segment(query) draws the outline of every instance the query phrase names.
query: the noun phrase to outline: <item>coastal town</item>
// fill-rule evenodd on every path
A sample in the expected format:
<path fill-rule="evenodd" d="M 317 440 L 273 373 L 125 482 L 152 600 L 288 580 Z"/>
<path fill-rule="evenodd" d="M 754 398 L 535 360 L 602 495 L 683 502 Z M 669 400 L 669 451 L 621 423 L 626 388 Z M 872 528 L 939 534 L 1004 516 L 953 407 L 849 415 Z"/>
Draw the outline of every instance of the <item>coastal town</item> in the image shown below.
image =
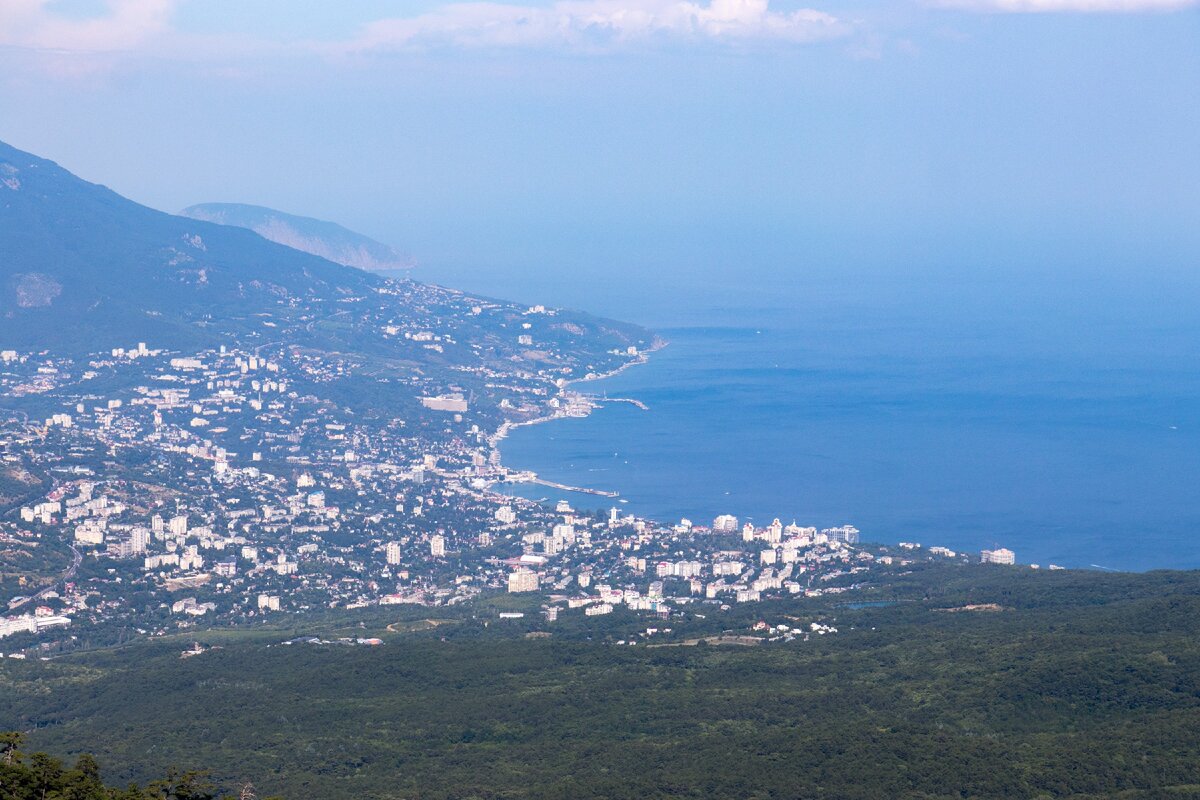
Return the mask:
<path fill-rule="evenodd" d="M 390 392 L 369 406 L 337 390 L 339 377 L 364 369 L 344 356 L 278 344 L 177 352 L 139 341 L 82 359 L 13 350 L 0 352 L 0 391 L 27 404 L 0 427 L 5 509 L 0 528 L 5 568 L 0 635 L 20 647 L 70 638 L 162 634 L 202 624 L 251 622 L 274 614 L 395 604 L 454 605 L 490 593 L 540 593 L 547 623 L 563 614 L 604 615 L 620 607 L 665 617 L 686 605 L 748 603 L 774 597 L 821 595 L 869 579 L 872 569 L 901 566 L 916 559 L 964 559 L 944 548 L 864 546 L 853 525 L 821 528 L 776 520 L 758 525 L 726 514 L 703 522 L 648 520 L 622 511 L 611 492 L 590 489 L 596 508 L 542 504 L 510 494 L 508 486 L 542 479 L 504 467 L 499 447 L 512 427 L 587 414 L 606 400 L 579 391 L 573 382 L 606 374 L 574 365 L 566 346 L 544 344 L 538 362 L 571 366 L 512 369 L 451 364 L 442 374 L 424 366 L 384 380 Z M 378 335 L 421 351 L 444 352 L 455 337 L 422 319 L 420 326 L 381 320 Z M 513 343 L 524 351 L 556 313 L 539 306 L 522 309 L 491 307 L 514 326 Z M 604 352 L 609 373 L 643 361 L 647 351 L 628 344 Z M 480 300 L 454 298 L 467 318 L 486 313 Z M 984 561 L 1012 564 L 1011 551 L 985 551 Z M 379 404 L 404 411 L 379 413 Z"/>

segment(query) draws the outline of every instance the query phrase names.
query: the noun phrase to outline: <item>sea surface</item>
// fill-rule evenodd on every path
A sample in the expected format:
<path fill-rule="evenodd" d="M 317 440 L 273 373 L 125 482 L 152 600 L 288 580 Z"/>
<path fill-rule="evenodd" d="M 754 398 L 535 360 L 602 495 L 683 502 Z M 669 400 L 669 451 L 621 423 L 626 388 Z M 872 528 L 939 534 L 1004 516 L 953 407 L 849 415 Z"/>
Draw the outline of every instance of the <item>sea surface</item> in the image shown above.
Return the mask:
<path fill-rule="evenodd" d="M 947 274 L 926 279 L 830 276 L 776 284 L 753 280 L 595 292 L 592 308 L 655 328 L 670 344 L 641 366 L 576 388 L 644 401 L 650 410 L 613 402 L 585 419 L 566 419 L 516 430 L 502 446 L 505 463 L 565 484 L 619 491 L 621 509 L 671 522 L 686 517 L 704 525 L 723 512 L 766 525 L 774 518 L 818 527 L 854 523 L 868 541 L 934 544 L 974 553 L 991 546 L 1011 547 L 1021 563 L 1129 570 L 1200 567 L 1200 302 L 1188 282 L 1113 277 L 1089 282 L 1035 275 L 964 281 Z M 523 485 L 513 493 L 553 502 L 565 496 L 578 508 L 608 508 L 614 500 Z M 520 296 L 522 286 L 495 291 Z"/>

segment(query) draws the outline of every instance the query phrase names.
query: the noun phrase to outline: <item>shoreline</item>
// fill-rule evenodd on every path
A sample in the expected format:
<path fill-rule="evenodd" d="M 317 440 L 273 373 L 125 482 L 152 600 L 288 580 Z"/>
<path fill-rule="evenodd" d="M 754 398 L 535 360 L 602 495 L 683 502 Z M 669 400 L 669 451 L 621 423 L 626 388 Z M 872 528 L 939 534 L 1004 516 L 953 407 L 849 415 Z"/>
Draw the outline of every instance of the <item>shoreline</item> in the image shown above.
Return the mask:
<path fill-rule="evenodd" d="M 579 384 L 603 380 L 614 377 L 633 367 L 644 365 L 649 362 L 650 356 L 669 345 L 669 341 L 656 335 L 650 348 L 637 354 L 636 358 L 608 372 L 588 375 L 558 383 L 558 393 L 553 397 L 564 405 L 548 414 L 521 421 L 506 420 L 487 437 L 488 452 L 487 457 L 495 462 L 495 466 L 508 469 L 504 464 L 500 445 L 513 429 L 543 424 L 562 419 L 584 419 L 591 415 L 602 403 L 582 395 L 571 393 L 570 387 Z M 583 487 L 571 487 L 553 482 L 549 482 L 563 490 L 604 496 L 619 497 L 621 493 L 611 490 L 600 490 Z M 496 480 L 488 488 L 488 492 L 497 484 L 519 481 Z M 536 479 L 541 477 L 531 470 L 519 470 L 533 475 Z M 570 413 L 574 411 L 583 413 Z"/>
<path fill-rule="evenodd" d="M 512 430 L 522 427 L 538 425 L 561 419 L 585 419 L 607 402 L 630 402 L 645 410 L 645 405 L 629 398 L 603 398 L 572 391 L 570 387 L 612 378 L 631 368 L 648 363 L 652 355 L 671 343 L 657 336 L 652 346 L 646 350 L 638 353 L 636 358 L 610 371 L 558 382 L 558 391 L 553 399 L 558 399 L 563 405 L 549 413 L 523 420 L 505 420 L 487 439 L 488 455 L 495 454 L 494 466 L 505 470 L 506 478 L 490 480 L 481 490 L 497 502 L 506 504 L 523 503 L 540 506 L 551 502 L 548 496 L 540 500 L 516 494 L 505 494 L 497 489 L 502 485 L 539 485 L 565 492 L 616 499 L 623 503 L 628 502 L 618 491 L 568 485 L 543 478 L 534 470 L 515 470 L 504 464 L 500 446 Z M 660 524 L 667 524 L 654 513 L 645 518 Z M 1047 571 L 1064 568 L 1050 562 Z M 870 540 L 874 543 L 891 546 L 897 543 Z M 962 555 L 972 551 L 959 547 L 956 551 Z M 513 479 L 514 474 L 528 476 L 523 479 Z M 1092 565 L 1092 569 L 1105 570 L 1097 565 Z M 1083 569 L 1080 567 L 1065 567 L 1069 569 Z M 1123 569 L 1115 572 L 1129 572 Z"/>

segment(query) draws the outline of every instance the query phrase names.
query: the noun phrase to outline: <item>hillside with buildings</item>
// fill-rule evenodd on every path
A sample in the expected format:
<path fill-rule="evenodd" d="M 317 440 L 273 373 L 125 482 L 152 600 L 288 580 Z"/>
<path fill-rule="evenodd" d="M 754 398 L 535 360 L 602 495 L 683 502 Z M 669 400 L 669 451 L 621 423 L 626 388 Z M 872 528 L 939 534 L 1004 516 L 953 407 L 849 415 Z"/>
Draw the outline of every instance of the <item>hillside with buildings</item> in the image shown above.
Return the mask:
<path fill-rule="evenodd" d="M 613 491 L 580 489 L 587 505 L 512 497 L 511 484 L 534 482 L 555 493 L 573 488 L 507 467 L 499 449 L 512 427 L 585 415 L 607 402 L 643 403 L 586 392 L 580 382 L 642 363 L 662 342 L 643 328 L 561 309 L 496 300 L 409 280 L 390 280 L 269 242 L 248 230 L 166 215 L 137 205 L 30 155 L 0 148 L 0 270 L 9 309 L 0 326 L 0 729 L 31 731 L 31 744 L 67 759 L 93 749 L 114 766 L 112 779 L 146 781 L 174 766 L 211 766 L 225 792 L 249 780 L 290 797 L 898 797 L 1035 796 L 1152 798 L 1153 792 L 1197 784 L 1195 747 L 1165 745 L 1195 720 L 1197 680 L 1195 573 L 1108 576 L 1022 563 L 1005 547 L 965 554 L 932 541 L 880 544 L 851 524 L 738 517 L 662 520 L 627 512 Z"/>
<path fill-rule="evenodd" d="M 102 353 L 144 342 L 155 349 L 190 350 L 221 344 L 254 348 L 287 345 L 370 354 L 412 365 L 490 366 L 514 373 L 563 365 L 569 375 L 621 365 L 607 351 L 648 345 L 653 337 L 636 326 L 551 310 L 552 320 L 535 331 L 522 306 L 477 298 L 408 281 L 396 282 L 273 242 L 247 229 L 162 213 L 121 197 L 105 187 L 86 182 L 52 162 L 0 143 L 0 296 L 5 312 L 0 318 L 0 347 L 48 352 L 59 357 Z"/>

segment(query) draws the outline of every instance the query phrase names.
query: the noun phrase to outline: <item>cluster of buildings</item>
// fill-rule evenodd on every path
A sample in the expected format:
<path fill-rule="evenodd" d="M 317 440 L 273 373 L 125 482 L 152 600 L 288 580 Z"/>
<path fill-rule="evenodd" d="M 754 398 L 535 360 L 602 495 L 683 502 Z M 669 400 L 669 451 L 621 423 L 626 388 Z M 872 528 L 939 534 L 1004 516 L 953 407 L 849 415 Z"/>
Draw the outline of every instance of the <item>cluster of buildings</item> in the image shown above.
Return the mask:
<path fill-rule="evenodd" d="M 46 632 L 66 624 L 131 628 L 151 635 L 196 625 L 198 618 L 235 622 L 278 612 L 402 603 L 455 604 L 485 592 L 544 593 L 548 619 L 569 612 L 598 616 L 622 607 L 664 615 L 687 603 L 745 603 L 772 597 L 829 593 L 874 568 L 944 554 L 883 551 L 861 545 L 854 526 L 822 528 L 773 521 L 762 527 L 722 514 L 708 526 L 647 520 L 614 509 L 606 515 L 576 512 L 565 501 L 554 508 L 497 493 L 512 476 L 499 461 L 497 432 L 525 421 L 587 412 L 590 399 L 564 390 L 563 380 L 640 359 L 645 346 L 598 339 L 591 351 L 579 349 L 578 325 L 538 306 L 525 310 L 407 283 L 388 288 L 405 302 L 356 313 L 360 330 L 406 352 L 419 365 L 369 364 L 363 358 L 270 342 L 218 346 L 187 354 L 139 342 L 79 361 L 14 350 L 0 360 L 0 393 L 40 400 L 46 413 L 0 419 L 0 475 L 19 472 L 36 487 L 0 525 L 5 546 L 60 557 L 61 572 L 44 575 L 36 613 L 22 613 L 34 598 L 10 592 L 9 617 L 0 618 L 0 636 Z M 369 365 L 375 370 L 369 392 L 359 377 Z M 286 342 L 282 315 L 269 331 Z M 1012 564 L 1009 551 L 994 551 L 990 559 Z"/>
<path fill-rule="evenodd" d="M 19 633 L 40 633 L 47 630 L 69 626 L 72 622 L 69 616 L 55 613 L 49 606 L 39 606 L 34 612 L 6 617 L 0 617 L 0 639 Z"/>
<path fill-rule="evenodd" d="M 144 342 L 113 347 L 80 359 L 44 352 L 6 351 L 0 359 L 0 397 L 21 398 L 34 410 L 0 417 L 0 483 L 17 477 L 26 482 L 18 508 L 0 520 L 0 539 L 18 561 L 34 565 L 10 586 L 0 575 L 0 603 L 11 602 L 4 631 L 35 632 L 21 614 L 35 589 L 54 587 L 47 600 L 51 611 L 94 626 L 119 625 L 155 632 L 192 624 L 196 616 L 238 619 L 283 610 L 357 606 L 379 602 L 460 602 L 490 587 L 505 589 L 511 569 L 502 558 L 522 551 L 523 538 L 542 522 L 554 529 L 553 515 L 523 501 L 498 502 L 489 489 L 507 476 L 489 437 L 504 423 L 550 414 L 562 382 L 592 369 L 613 369 L 633 360 L 622 325 L 597 326 L 563 313 L 473 298 L 450 290 L 404 281 L 385 284 L 374 295 L 298 304 L 282 300 L 279 314 L 262 314 L 263 335 L 230 337 L 230 344 L 184 353 Z M 335 317 L 364 340 L 360 355 L 289 346 L 322 317 Z M 544 547 L 570 547 L 570 537 L 559 530 Z M 370 352 L 383 346 L 387 355 L 373 362 Z M 370 390 L 359 377 L 371 370 Z"/>

